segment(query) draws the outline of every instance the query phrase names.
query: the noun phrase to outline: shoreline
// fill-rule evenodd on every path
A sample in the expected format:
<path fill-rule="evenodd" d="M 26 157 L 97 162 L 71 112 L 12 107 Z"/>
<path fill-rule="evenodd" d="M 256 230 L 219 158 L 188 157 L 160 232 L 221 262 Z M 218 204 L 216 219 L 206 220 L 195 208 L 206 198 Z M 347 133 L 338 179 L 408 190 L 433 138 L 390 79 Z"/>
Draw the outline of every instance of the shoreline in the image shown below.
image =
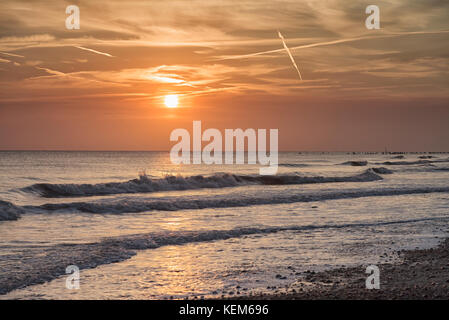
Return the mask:
<path fill-rule="evenodd" d="M 380 274 L 380 289 L 366 289 L 365 282 L 369 274 L 365 273 L 366 266 L 362 265 L 355 267 L 345 267 L 319 272 L 307 271 L 292 284 L 279 289 L 278 292 L 229 297 L 229 299 L 248 300 L 411 300 L 415 299 L 424 300 L 449 300 L 449 238 L 445 238 L 437 247 L 426 249 L 419 249 L 398 251 L 392 254 L 399 254 L 401 261 L 397 263 L 387 263 L 379 264 Z"/>

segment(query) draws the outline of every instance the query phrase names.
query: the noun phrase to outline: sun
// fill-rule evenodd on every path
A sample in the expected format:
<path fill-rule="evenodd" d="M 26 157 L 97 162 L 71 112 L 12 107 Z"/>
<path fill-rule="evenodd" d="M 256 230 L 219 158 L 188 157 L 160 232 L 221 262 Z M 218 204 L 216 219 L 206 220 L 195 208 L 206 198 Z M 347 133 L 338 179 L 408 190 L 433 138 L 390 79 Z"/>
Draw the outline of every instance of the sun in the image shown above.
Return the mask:
<path fill-rule="evenodd" d="M 164 101 L 166 107 L 171 108 L 176 108 L 178 105 L 178 95 L 166 95 Z"/>

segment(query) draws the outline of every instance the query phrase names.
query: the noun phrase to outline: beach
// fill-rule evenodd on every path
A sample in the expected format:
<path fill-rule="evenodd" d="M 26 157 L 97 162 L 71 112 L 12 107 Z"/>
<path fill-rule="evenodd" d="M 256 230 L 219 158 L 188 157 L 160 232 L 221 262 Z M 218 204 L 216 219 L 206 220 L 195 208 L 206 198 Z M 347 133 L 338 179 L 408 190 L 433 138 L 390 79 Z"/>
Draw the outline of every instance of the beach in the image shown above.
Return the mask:
<path fill-rule="evenodd" d="M 0 173 L 2 177 L 0 212 L 0 299 L 217 299 L 237 297 L 315 299 L 386 299 L 445 296 L 445 246 L 433 250 L 449 236 L 449 160 L 447 154 L 424 154 L 412 153 L 399 155 L 383 153 L 312 153 L 280 152 L 278 173 L 274 176 L 260 176 L 258 165 L 196 165 L 176 166 L 170 162 L 168 152 L 0 152 Z M 366 268 L 369 264 L 380 267 L 380 290 L 365 290 Z M 79 269 L 79 289 L 71 289 L 66 282 L 73 268 Z"/>
<path fill-rule="evenodd" d="M 403 260 L 399 263 L 387 263 L 379 265 L 381 280 L 380 289 L 367 289 L 365 283 L 368 274 L 364 273 L 364 266 L 348 268 L 341 268 L 323 272 L 307 272 L 292 285 L 278 288 L 275 294 L 259 294 L 235 297 L 239 299 L 278 300 L 410 300 L 449 300 L 449 238 L 435 248 L 420 250 L 412 250 L 395 253 Z"/>

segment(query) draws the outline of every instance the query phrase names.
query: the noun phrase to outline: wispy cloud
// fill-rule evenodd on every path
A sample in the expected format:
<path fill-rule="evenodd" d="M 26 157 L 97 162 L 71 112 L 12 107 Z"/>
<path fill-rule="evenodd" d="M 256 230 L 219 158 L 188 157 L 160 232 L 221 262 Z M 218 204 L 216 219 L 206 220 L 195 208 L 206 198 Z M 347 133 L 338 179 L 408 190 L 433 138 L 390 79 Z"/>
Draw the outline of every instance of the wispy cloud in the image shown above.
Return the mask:
<path fill-rule="evenodd" d="M 151 2 L 137 1 L 131 6 L 121 0 L 109 0 L 98 4 L 89 2 L 83 5 L 83 28 L 75 32 L 64 30 L 60 23 L 60 10 L 44 1 L 39 7 L 46 21 L 37 18 L 32 10 L 22 11 L 13 0 L 4 0 L 0 5 L 0 60 L 3 71 L 0 75 L 2 95 L 12 95 L 3 84 L 16 82 L 16 88 L 55 91 L 64 87 L 78 88 L 80 95 L 84 89 L 90 94 L 94 91 L 100 95 L 116 91 L 117 97 L 132 92 L 151 96 L 172 91 L 182 94 L 213 93 L 223 90 L 232 93 L 288 94 L 294 96 L 307 88 L 308 92 L 333 87 L 355 89 L 344 95 L 357 95 L 357 86 L 375 89 L 402 80 L 404 93 L 409 86 L 431 82 L 435 91 L 447 85 L 447 76 L 438 59 L 448 59 L 447 32 L 448 4 L 438 1 L 407 6 L 407 0 L 398 0 L 382 7 L 382 30 L 370 31 L 365 29 L 360 0 L 349 6 L 342 0 L 323 1 L 317 0 L 284 0 L 282 7 L 270 0 L 251 0 L 240 2 L 229 0 L 205 3 L 201 0 L 181 1 L 155 0 Z M 286 61 L 285 50 L 302 82 L 298 85 L 296 75 Z M 281 30 L 288 38 L 279 33 L 280 40 L 273 34 L 273 30 Z M 411 19 L 418 22 L 414 27 L 416 31 L 409 31 Z M 16 30 L 11 30 L 10 21 L 17 21 Z M 329 97 L 342 93 L 341 89 L 330 92 Z M 302 80 L 302 74 L 307 74 L 307 80 Z M 308 83 L 319 79 L 320 83 Z M 97 10 L 104 5 L 106 10 Z"/>
<path fill-rule="evenodd" d="M 0 52 L 0 54 L 2 54 L 7 56 L 16 57 L 25 58 L 24 56 L 16 54 L 14 54 L 7 52 Z"/>
<path fill-rule="evenodd" d="M 66 74 L 62 72 L 56 70 L 48 69 L 50 68 L 38 67 L 36 66 L 35 68 L 39 70 L 41 70 L 47 72 L 49 74 L 57 76 L 66 76 Z"/>

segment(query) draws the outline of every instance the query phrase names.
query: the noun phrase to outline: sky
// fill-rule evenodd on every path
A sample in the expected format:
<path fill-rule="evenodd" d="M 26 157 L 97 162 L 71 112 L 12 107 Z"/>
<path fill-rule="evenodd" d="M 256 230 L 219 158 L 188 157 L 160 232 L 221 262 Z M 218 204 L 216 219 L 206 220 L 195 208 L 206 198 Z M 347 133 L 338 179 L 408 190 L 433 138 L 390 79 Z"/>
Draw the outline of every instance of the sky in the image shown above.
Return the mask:
<path fill-rule="evenodd" d="M 192 130 L 192 120 L 201 120 L 204 128 L 279 129 L 279 150 L 318 151 L 437 151 L 449 151 L 449 2 L 445 0 L 348 1 L 344 0 L 251 0 L 51 1 L 1 0 L 0 5 L 0 150 L 169 150 L 174 143 L 169 140 L 170 132 L 178 127 Z M 365 8 L 373 3 L 380 8 L 380 29 L 367 30 Z M 80 10 L 80 29 L 68 30 L 65 25 L 67 5 L 77 5 Z M 165 95 L 179 95 L 178 108 L 167 108 L 164 104 Z M 295 69 L 278 32 L 282 35 L 299 70 Z"/>

